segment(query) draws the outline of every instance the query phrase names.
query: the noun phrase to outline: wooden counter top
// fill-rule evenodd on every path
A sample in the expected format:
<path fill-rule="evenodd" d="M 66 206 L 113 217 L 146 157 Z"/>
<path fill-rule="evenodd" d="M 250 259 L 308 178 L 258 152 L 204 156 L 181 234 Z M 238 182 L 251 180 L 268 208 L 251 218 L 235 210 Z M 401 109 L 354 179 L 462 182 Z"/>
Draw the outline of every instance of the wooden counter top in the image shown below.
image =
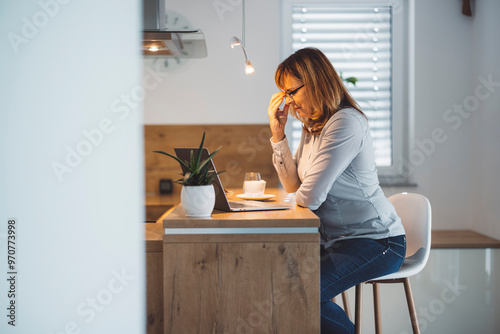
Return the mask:
<path fill-rule="evenodd" d="M 172 228 L 258 228 L 281 227 L 308 227 L 319 228 L 319 218 L 307 208 L 303 208 L 296 205 L 293 197 L 288 194 L 282 189 L 267 189 L 266 193 L 274 194 L 277 196 L 268 202 L 291 205 L 291 209 L 266 211 L 230 212 L 226 212 L 218 210 L 214 210 L 210 218 L 192 218 L 186 217 L 181 206 L 175 207 L 168 215 L 163 218 L 165 229 Z M 238 201 L 237 197 L 233 195 L 228 199 Z M 236 190 L 233 194 L 239 194 L 242 190 Z"/>
<path fill-rule="evenodd" d="M 164 213 L 160 216 L 156 222 L 149 222 L 145 223 L 146 252 L 162 252 L 162 242 L 164 233 L 163 222 L 163 218 L 170 213 L 179 202 L 180 195 L 176 193 L 173 194 L 163 195 L 150 195 L 146 196 L 145 204 L 147 208 L 149 207 L 164 208 Z"/>
<path fill-rule="evenodd" d="M 236 212 L 226 212 L 215 210 L 210 218 L 192 218 L 186 217 L 181 206 L 175 207 L 168 216 L 164 218 L 164 229 L 175 228 L 244 228 L 248 227 L 253 228 L 286 227 L 319 227 L 319 218 L 309 210 L 293 205 L 292 209 L 284 210 L 262 211 Z"/>
<path fill-rule="evenodd" d="M 163 238 L 165 232 L 164 228 L 206 228 L 245 227 L 259 228 L 270 227 L 319 227 L 319 220 L 310 210 L 299 207 L 294 203 L 293 195 L 287 194 L 283 189 L 271 188 L 266 190 L 266 193 L 276 194 L 275 198 L 268 202 L 284 203 L 291 204 L 292 208 L 287 210 L 244 212 L 226 212 L 214 210 L 211 218 L 201 219 L 186 218 L 181 208 L 178 204 L 180 200 L 180 194 L 177 193 L 165 195 L 148 195 L 145 202 L 146 206 L 152 206 L 173 205 L 154 223 L 146 223 L 145 229 L 146 247 L 146 251 L 161 251 Z M 228 200 L 235 201 L 241 200 L 235 195 L 242 192 L 240 188 L 229 191 Z"/>
<path fill-rule="evenodd" d="M 479 233 L 472 230 L 436 230 L 432 232 L 432 237 L 431 248 L 435 249 L 458 248 L 464 249 L 477 248 L 500 248 L 500 241 Z"/>
<path fill-rule="evenodd" d="M 145 205 L 176 205 L 181 202 L 180 201 L 180 193 L 176 192 L 177 193 L 165 194 L 147 194 L 145 198 Z"/>

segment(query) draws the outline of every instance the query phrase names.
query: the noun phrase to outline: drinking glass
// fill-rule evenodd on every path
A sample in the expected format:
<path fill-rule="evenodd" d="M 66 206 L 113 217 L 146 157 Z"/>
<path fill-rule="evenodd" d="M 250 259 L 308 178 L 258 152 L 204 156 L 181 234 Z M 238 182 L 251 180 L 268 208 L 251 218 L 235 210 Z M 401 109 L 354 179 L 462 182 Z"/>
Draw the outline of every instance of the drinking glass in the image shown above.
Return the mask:
<path fill-rule="evenodd" d="M 261 176 L 260 173 L 256 172 L 247 172 L 245 175 L 245 180 L 243 181 L 259 181 L 261 180 Z"/>
<path fill-rule="evenodd" d="M 262 180 L 261 179 L 260 173 L 256 172 L 248 172 L 245 174 L 245 178 L 243 186 L 243 192 L 247 195 L 256 196 L 263 195 L 265 190 L 266 181 Z"/>

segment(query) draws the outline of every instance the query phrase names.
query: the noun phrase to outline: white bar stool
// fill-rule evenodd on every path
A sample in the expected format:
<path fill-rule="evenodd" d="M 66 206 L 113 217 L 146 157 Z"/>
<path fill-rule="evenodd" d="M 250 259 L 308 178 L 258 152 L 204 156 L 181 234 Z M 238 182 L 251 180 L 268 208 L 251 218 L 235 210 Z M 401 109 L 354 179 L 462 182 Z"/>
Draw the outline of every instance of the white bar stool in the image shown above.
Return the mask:
<path fill-rule="evenodd" d="M 382 334 L 381 323 L 379 293 L 379 284 L 403 283 L 405 291 L 413 332 L 415 334 L 420 334 L 415 306 L 409 278 L 410 277 L 420 272 L 425 266 L 429 257 L 431 245 L 431 205 L 427 198 L 421 195 L 412 193 L 399 193 L 388 198 L 394 206 L 398 215 L 401 217 L 403 225 L 405 229 L 407 242 L 406 259 L 401 267 L 397 272 L 374 279 L 357 285 L 355 289 L 356 290 L 355 313 L 355 334 L 361 334 L 362 300 L 362 284 L 373 284 L 373 291 L 376 334 Z M 347 298 L 346 292 L 342 292 L 342 298 Z M 346 308 L 345 302 L 343 307 Z"/>

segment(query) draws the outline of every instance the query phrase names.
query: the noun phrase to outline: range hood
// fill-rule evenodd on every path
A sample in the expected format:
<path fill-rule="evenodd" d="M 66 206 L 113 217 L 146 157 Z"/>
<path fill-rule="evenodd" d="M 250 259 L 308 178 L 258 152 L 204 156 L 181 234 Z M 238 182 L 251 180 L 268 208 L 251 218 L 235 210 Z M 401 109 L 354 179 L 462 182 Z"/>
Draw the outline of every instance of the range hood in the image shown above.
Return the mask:
<path fill-rule="evenodd" d="M 207 56 L 207 52 L 204 35 L 202 31 L 198 29 L 172 30 L 166 29 L 165 6 L 165 0 L 143 0 L 143 44 L 142 51 L 144 56 L 160 56 L 170 58 L 203 58 Z"/>

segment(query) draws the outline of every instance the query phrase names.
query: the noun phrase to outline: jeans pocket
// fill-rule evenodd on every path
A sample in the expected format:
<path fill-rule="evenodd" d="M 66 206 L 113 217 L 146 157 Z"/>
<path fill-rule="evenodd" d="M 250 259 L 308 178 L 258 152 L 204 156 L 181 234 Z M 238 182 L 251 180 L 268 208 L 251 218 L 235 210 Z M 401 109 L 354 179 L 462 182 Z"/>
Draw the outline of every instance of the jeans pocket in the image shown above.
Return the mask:
<path fill-rule="evenodd" d="M 388 250 L 399 257 L 404 261 L 405 257 L 406 249 L 406 236 L 402 236 L 392 237 L 387 239 L 388 244 L 389 248 Z"/>

